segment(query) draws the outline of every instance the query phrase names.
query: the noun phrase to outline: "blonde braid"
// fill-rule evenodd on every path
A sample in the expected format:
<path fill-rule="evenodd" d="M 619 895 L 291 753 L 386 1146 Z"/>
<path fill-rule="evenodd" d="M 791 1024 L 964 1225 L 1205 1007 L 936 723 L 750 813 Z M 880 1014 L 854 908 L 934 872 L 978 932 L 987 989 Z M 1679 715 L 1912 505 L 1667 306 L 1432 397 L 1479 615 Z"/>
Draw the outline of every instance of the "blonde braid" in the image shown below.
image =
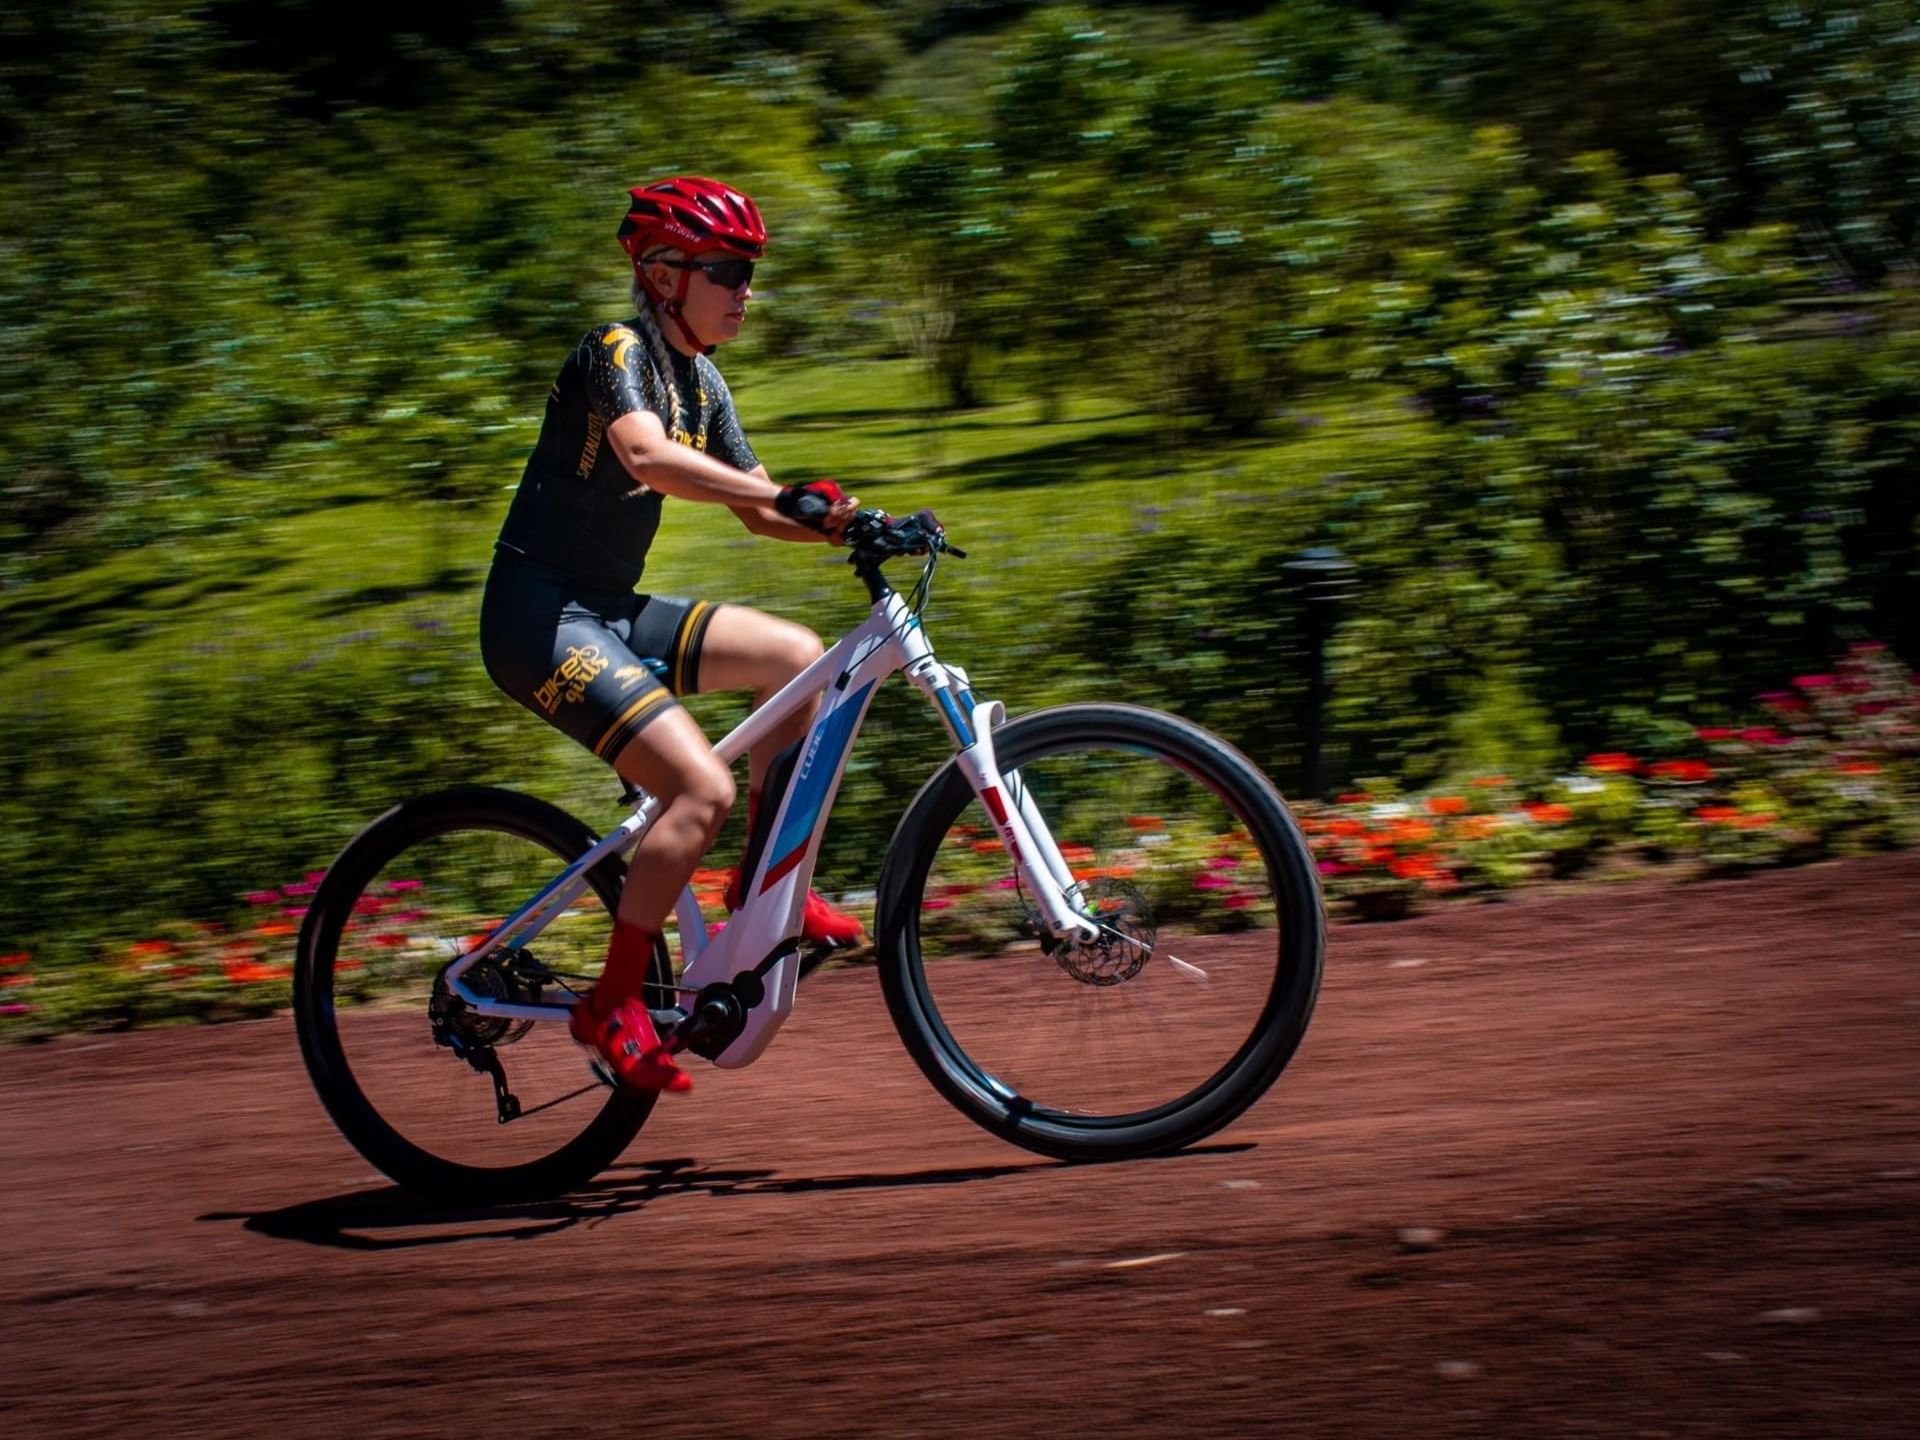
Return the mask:
<path fill-rule="evenodd" d="M 636 279 L 633 296 L 638 319 L 651 351 L 661 382 L 665 389 L 669 406 L 669 437 L 676 440 L 685 432 L 683 410 L 666 342 L 660 329 L 653 304 Z"/>

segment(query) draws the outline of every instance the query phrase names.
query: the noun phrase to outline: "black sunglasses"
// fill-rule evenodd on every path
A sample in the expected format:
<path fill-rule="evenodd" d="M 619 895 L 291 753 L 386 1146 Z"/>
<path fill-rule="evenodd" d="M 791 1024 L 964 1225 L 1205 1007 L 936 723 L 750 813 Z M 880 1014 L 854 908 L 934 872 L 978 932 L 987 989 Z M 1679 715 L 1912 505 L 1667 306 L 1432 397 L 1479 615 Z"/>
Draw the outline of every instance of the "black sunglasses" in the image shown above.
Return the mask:
<path fill-rule="evenodd" d="M 660 262 L 674 268 L 702 271 L 714 283 L 728 290 L 738 289 L 750 282 L 755 268 L 755 261 L 749 259 L 730 258 L 721 260 L 703 261 L 680 261 L 664 260 Z"/>

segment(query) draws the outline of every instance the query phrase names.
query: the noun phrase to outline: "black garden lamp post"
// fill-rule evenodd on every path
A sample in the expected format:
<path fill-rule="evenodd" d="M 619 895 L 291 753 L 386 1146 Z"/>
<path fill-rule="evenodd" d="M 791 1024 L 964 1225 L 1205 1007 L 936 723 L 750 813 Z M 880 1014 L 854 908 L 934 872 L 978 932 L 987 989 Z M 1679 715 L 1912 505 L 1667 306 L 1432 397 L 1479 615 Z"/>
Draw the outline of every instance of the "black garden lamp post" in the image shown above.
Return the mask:
<path fill-rule="evenodd" d="M 1281 567 L 1302 599 L 1309 647 L 1309 683 L 1305 720 L 1305 752 L 1302 770 L 1302 789 L 1311 798 L 1326 799 L 1326 786 L 1322 754 L 1324 716 L 1327 693 L 1325 645 L 1339 619 L 1342 606 L 1356 591 L 1355 566 L 1333 547 L 1317 547 L 1305 550 Z"/>

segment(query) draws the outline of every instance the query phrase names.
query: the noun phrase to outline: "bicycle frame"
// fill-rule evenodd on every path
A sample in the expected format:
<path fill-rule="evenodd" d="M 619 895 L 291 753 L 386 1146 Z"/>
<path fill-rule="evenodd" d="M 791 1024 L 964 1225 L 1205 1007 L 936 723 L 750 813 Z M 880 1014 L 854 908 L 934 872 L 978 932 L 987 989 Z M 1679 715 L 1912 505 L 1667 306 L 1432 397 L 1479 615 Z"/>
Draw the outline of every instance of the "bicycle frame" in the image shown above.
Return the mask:
<path fill-rule="evenodd" d="M 714 752 L 731 765 L 817 695 L 825 696 L 785 788 L 742 903 L 719 934 L 710 938 L 690 886 L 678 899 L 675 912 L 684 965 L 679 988 L 686 994 L 757 970 L 766 996 L 748 1011 L 743 1029 L 713 1061 L 723 1068 L 741 1068 L 760 1056 L 792 1009 L 799 971 L 800 920 L 825 828 L 853 745 L 878 685 L 899 670 L 932 702 L 956 748 L 959 767 L 995 824 L 1023 885 L 1055 937 L 1092 939 L 1097 928 L 1079 912 L 1077 884 L 1033 799 L 1015 774 L 1002 776 L 995 759 L 991 732 L 1006 716 L 999 701 L 975 701 L 963 670 L 939 662 L 919 618 L 890 588 L 875 599 L 868 617 L 717 744 Z M 658 809 L 656 797 L 642 795 L 630 815 L 445 972 L 451 990 L 481 1015 L 540 1020 L 567 1017 L 572 1003 L 519 1004 L 491 999 L 470 989 L 461 976 L 499 948 L 525 946 L 587 888 L 587 872 L 602 859 L 637 846 Z"/>

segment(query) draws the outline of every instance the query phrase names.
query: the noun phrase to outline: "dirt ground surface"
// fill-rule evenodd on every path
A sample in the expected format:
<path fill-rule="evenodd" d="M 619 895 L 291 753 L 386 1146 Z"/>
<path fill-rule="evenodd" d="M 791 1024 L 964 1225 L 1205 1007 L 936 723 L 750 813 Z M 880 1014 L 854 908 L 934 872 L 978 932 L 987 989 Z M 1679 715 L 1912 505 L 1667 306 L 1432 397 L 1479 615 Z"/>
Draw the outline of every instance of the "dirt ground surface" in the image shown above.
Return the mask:
<path fill-rule="evenodd" d="M 63 1041 L 0 1053 L 5 1183 L 0 1189 L 0 1424 L 10 1436 L 869 1435 L 1910 1436 L 1920 1388 L 1920 856 L 1898 854 L 1683 888 L 1649 880 L 1459 909 L 1393 926 L 1335 928 L 1317 1016 L 1293 1065 L 1251 1113 L 1193 1153 L 1112 1167 L 1063 1167 L 999 1143 L 937 1099 L 893 1036 L 872 970 L 829 971 L 806 983 L 794 1021 L 762 1062 L 661 1106 L 625 1159 L 582 1195 L 493 1213 L 428 1210 L 380 1180 L 340 1139 L 309 1088 L 288 1020 Z"/>

